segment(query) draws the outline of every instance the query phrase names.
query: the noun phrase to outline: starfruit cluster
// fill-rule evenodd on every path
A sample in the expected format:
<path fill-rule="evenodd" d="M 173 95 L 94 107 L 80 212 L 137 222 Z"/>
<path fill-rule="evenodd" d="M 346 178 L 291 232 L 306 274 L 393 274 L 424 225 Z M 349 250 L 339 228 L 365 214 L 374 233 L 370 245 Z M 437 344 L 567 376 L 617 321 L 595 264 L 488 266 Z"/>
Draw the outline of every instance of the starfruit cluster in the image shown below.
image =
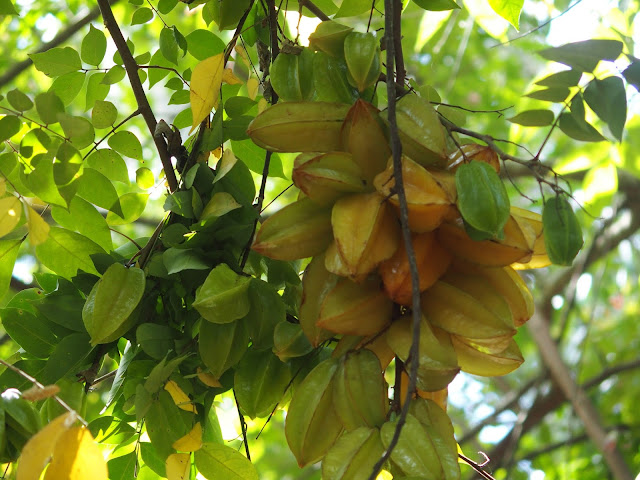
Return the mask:
<path fill-rule="evenodd" d="M 314 347 L 330 339 L 339 339 L 331 358 L 316 366 L 294 392 L 285 427 L 288 441 L 301 466 L 322 459 L 324 479 L 365 478 L 390 442 L 395 426 L 382 373 L 395 356 L 406 365 L 417 361 L 417 400 L 387 468 L 399 475 L 439 479 L 458 478 L 457 453 L 450 422 L 446 414 L 446 387 L 460 371 L 490 377 L 510 373 L 524 361 L 513 335 L 533 314 L 533 298 L 516 270 L 548 266 L 541 215 L 511 206 L 498 172 L 501 164 L 491 148 L 474 144 L 450 147 L 437 112 L 427 100 L 411 93 L 398 100 L 396 118 L 402 145 L 402 182 L 407 199 L 409 227 L 419 275 L 422 315 L 419 358 L 409 356 L 412 340 L 412 289 L 409 263 L 400 228 L 399 203 L 389 140 L 387 115 L 360 98 L 351 104 L 313 101 L 281 102 L 266 109 L 249 125 L 248 134 L 257 145 L 274 152 L 297 152 L 291 179 L 301 192 L 297 200 L 269 217 L 259 229 L 252 249 L 278 261 L 312 258 L 304 273 L 299 319 L 302 330 Z"/>

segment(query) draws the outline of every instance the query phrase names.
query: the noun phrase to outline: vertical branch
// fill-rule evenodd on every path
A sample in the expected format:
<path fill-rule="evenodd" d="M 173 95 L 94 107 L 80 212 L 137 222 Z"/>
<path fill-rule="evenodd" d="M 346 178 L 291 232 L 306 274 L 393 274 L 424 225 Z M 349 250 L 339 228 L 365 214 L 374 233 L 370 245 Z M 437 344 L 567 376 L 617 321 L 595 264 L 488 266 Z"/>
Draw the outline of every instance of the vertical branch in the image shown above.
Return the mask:
<path fill-rule="evenodd" d="M 138 75 L 138 66 L 129 49 L 111 9 L 109 0 L 97 0 L 106 26 L 121 56 L 134 94 L 140 111 L 145 121 L 157 148 L 164 170 L 170 192 L 176 191 L 178 184 L 177 179 L 171 161 L 167 146 L 162 136 L 156 136 L 155 133 L 157 123 L 145 93 Z"/>
<path fill-rule="evenodd" d="M 263 203 L 272 152 L 267 151 L 265 155 L 265 160 L 263 168 L 261 183 L 256 204 L 257 215 L 253 226 L 252 233 L 244 250 L 240 263 L 240 268 L 243 269 L 246 264 L 253 239 L 256 229 Z M 275 4 L 275 0 L 266 0 L 268 18 L 270 33 L 270 63 L 272 64 L 279 53 L 278 34 L 277 13 Z M 271 99 L 272 104 L 278 103 L 278 94 L 272 90 Z"/>
<path fill-rule="evenodd" d="M 385 30 L 387 82 L 388 112 L 390 137 L 396 193 L 398 196 L 400 208 L 400 220 L 402 232 L 410 269 L 412 288 L 412 342 L 408 358 L 409 366 L 409 383 L 404 404 L 399 416 L 392 439 L 387 449 L 374 467 L 368 480 L 374 480 L 398 442 L 401 431 L 405 423 L 411 402 L 412 395 L 416 388 L 419 353 L 419 345 L 421 314 L 419 281 L 417 264 L 411 238 L 411 234 L 408 223 L 408 207 L 403 183 L 401 159 L 402 155 L 402 146 L 399 138 L 396 117 L 396 88 L 395 75 L 396 45 L 400 45 L 401 33 L 400 27 L 395 28 L 395 11 L 399 3 L 395 0 L 385 0 Z"/>
<path fill-rule="evenodd" d="M 394 32 L 393 36 L 393 40 L 395 52 L 395 71 L 396 77 L 395 82 L 399 87 L 403 87 L 406 73 L 405 69 L 402 46 L 401 24 L 402 6 L 402 0 L 394 0 L 393 23 Z"/>

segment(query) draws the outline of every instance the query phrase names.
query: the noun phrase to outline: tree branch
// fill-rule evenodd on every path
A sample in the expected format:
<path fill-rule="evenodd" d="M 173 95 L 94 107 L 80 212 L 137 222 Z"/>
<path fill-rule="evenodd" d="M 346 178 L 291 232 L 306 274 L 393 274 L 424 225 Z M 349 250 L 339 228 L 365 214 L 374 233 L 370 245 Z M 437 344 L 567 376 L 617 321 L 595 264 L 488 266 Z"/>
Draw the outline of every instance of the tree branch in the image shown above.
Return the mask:
<path fill-rule="evenodd" d="M 129 49 L 123 36 L 118 24 L 115 19 L 108 0 L 97 0 L 107 29 L 108 29 L 121 57 L 140 111 L 145 121 L 153 139 L 159 154 L 165 174 L 170 192 L 174 192 L 178 188 L 178 184 L 166 143 L 162 136 L 156 136 L 155 133 L 157 122 L 149 103 L 138 75 L 138 66 Z"/>
<path fill-rule="evenodd" d="M 538 346 L 544 363 L 549 369 L 552 376 L 566 397 L 571 403 L 575 411 L 584 424 L 587 434 L 596 447 L 602 454 L 604 459 L 616 480 L 633 480 L 634 477 L 631 472 L 618 448 L 609 446 L 606 431 L 602 425 L 596 408 L 584 391 L 573 378 L 559 351 L 558 347 L 552 338 L 549 331 L 549 319 L 543 318 L 536 312 L 527 323 L 528 330 Z"/>
<path fill-rule="evenodd" d="M 318 18 L 323 21 L 327 21 L 332 20 L 325 13 L 310 0 L 299 0 L 299 4 L 303 7 L 305 7 L 314 14 Z"/>

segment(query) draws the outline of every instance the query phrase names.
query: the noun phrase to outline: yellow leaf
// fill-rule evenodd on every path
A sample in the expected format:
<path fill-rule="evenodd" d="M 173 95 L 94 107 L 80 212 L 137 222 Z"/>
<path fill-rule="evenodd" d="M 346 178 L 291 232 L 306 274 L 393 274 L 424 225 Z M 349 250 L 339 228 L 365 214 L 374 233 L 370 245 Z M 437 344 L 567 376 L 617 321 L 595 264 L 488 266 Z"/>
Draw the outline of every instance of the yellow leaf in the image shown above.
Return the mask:
<path fill-rule="evenodd" d="M 176 453 L 168 456 L 166 460 L 166 472 L 167 480 L 183 480 L 189 478 L 190 460 L 190 453 Z"/>
<path fill-rule="evenodd" d="M 12 195 L 0 199 L 0 237 L 5 236 L 13 230 L 19 222 L 22 214 L 21 203 L 17 196 Z"/>
<path fill-rule="evenodd" d="M 53 454 L 54 448 L 59 437 L 73 425 L 77 418 L 75 412 L 68 412 L 56 418 L 47 425 L 35 435 L 29 439 L 23 448 L 21 455 L 18 461 L 17 475 L 16 480 L 31 480 L 40 478 L 40 474 Z"/>
<path fill-rule="evenodd" d="M 200 422 L 197 422 L 191 431 L 184 436 L 174 442 L 172 446 L 175 450 L 183 452 L 192 452 L 197 450 L 201 448 L 202 444 L 202 428 Z"/>
<path fill-rule="evenodd" d="M 252 77 L 247 80 L 247 85 L 248 95 L 251 100 L 255 100 L 255 99 L 257 95 L 259 86 L 259 82 L 257 78 L 253 77 Z"/>
<path fill-rule="evenodd" d="M 244 82 L 243 81 L 234 75 L 231 68 L 226 68 L 223 73 L 223 79 L 222 77 L 223 82 L 232 85 L 237 84 L 241 84 Z"/>
<path fill-rule="evenodd" d="M 190 412 L 197 413 L 195 406 L 191 402 L 188 396 L 178 385 L 175 381 L 169 380 L 165 386 L 165 390 L 170 394 L 174 402 L 179 408 Z"/>
<path fill-rule="evenodd" d="M 63 432 L 58 438 L 55 446 L 51 463 L 45 474 L 45 480 L 108 480 L 108 473 L 107 466 L 100 449 L 87 428 L 83 426 L 78 426 Z"/>
<path fill-rule="evenodd" d="M 50 226 L 34 209 L 28 206 L 27 211 L 28 224 L 29 238 L 32 245 L 36 246 L 45 242 L 48 237 Z"/>
<path fill-rule="evenodd" d="M 207 117 L 213 108 L 217 107 L 223 76 L 223 69 L 224 55 L 221 53 L 199 62 L 194 69 L 191 77 L 190 92 L 190 101 L 193 117 L 192 127 L 189 134 Z"/>
<path fill-rule="evenodd" d="M 201 371 L 200 367 L 198 370 L 197 376 L 201 382 L 210 387 L 222 387 L 221 383 L 219 381 L 216 377 L 209 373 Z"/>

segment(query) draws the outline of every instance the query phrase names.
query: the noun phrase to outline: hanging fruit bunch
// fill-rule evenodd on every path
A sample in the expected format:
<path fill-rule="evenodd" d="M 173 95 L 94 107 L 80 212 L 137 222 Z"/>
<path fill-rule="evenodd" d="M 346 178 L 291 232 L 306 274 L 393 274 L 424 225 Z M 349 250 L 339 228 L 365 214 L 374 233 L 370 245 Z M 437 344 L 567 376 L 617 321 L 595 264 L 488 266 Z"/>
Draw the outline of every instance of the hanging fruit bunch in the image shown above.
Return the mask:
<path fill-rule="evenodd" d="M 392 439 L 396 420 L 390 420 L 388 389 L 382 374 L 393 358 L 400 359 L 408 369 L 412 339 L 410 312 L 412 301 L 409 263 L 401 235 L 398 197 L 391 159 L 386 114 L 367 101 L 381 71 L 379 43 L 373 34 L 362 34 L 331 21 L 321 23 L 310 39 L 311 48 L 277 56 L 271 70 L 271 84 L 282 101 L 264 110 L 250 125 L 247 132 L 257 145 L 275 152 L 298 152 L 291 179 L 301 192 L 297 200 L 269 217 L 259 230 L 252 248 L 264 256 L 283 261 L 313 257 L 304 272 L 302 301 L 298 318 L 304 334 L 315 348 L 332 338 L 339 340 L 330 358 L 317 365 L 296 389 L 288 411 L 286 429 L 288 443 L 301 466 L 321 460 L 324 479 L 366 478 Z M 397 121 L 402 147 L 402 177 L 408 205 L 408 219 L 419 275 L 422 311 L 416 398 L 387 468 L 399 475 L 439 479 L 460 478 L 452 425 L 446 414 L 446 387 L 460 371 L 483 376 L 504 375 L 514 370 L 524 361 L 513 335 L 533 314 L 533 297 L 515 270 L 549 265 L 541 215 L 511 206 L 499 174 L 499 158 L 490 148 L 472 143 L 451 149 L 437 112 L 425 98 L 409 93 L 397 101 Z"/>

